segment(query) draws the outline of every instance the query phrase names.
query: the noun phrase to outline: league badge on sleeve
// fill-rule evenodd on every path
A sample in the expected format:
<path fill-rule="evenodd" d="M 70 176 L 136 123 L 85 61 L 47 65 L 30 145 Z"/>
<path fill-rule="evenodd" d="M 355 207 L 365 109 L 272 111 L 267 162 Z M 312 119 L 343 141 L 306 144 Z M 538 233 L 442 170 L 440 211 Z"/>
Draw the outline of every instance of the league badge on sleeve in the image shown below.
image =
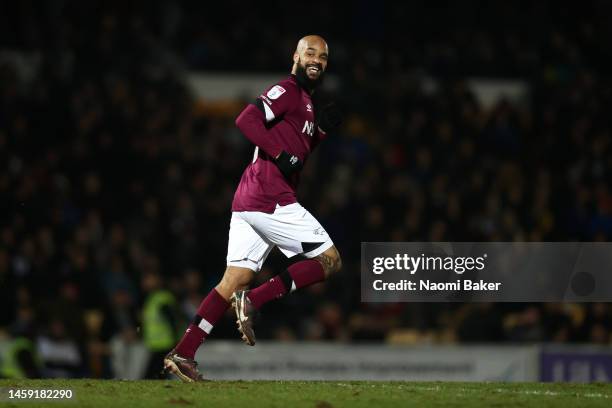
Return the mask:
<path fill-rule="evenodd" d="M 270 89 L 267 93 L 267 95 L 270 99 L 274 100 L 279 98 L 282 94 L 286 92 L 286 91 L 283 87 L 279 85 L 276 85 Z"/>

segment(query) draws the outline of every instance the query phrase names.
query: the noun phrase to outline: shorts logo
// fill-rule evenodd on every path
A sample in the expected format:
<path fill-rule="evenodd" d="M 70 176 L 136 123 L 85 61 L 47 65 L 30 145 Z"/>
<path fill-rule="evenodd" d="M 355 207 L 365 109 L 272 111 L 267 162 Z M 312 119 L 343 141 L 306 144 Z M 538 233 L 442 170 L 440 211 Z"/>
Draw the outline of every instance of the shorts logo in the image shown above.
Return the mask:
<path fill-rule="evenodd" d="M 284 88 L 279 85 L 276 85 L 270 89 L 267 93 L 267 95 L 270 99 L 274 100 L 279 98 L 282 94 L 286 92 Z"/>

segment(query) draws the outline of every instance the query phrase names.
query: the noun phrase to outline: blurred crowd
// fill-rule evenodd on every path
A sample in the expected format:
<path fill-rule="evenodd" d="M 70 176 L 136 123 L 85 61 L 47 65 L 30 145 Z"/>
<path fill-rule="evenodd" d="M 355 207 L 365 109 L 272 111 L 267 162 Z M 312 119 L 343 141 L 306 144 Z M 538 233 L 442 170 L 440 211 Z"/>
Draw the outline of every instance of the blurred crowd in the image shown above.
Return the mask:
<path fill-rule="evenodd" d="M 330 37 L 330 72 L 339 78 L 340 87 L 331 95 L 347 113 L 343 128 L 323 144 L 309 162 L 299 194 L 300 200 L 324 225 L 343 255 L 344 270 L 328 281 L 266 306 L 257 332 L 260 339 L 301 340 L 421 342 L 612 342 L 612 309 L 609 304 L 366 304 L 360 302 L 360 241 L 608 241 L 612 235 L 611 150 L 609 47 L 601 45 L 609 28 L 599 19 L 608 6 L 598 1 L 582 4 L 550 2 L 497 4 L 433 2 L 408 4 L 358 1 L 349 18 L 338 20 L 338 6 L 315 1 L 316 21 L 293 17 L 295 10 L 284 3 L 273 9 L 229 1 L 222 4 L 233 20 L 208 12 L 204 3 L 153 1 L 148 8 L 104 3 L 22 1 L 4 5 L 0 17 L 0 331 L 5 337 L 31 339 L 43 364 L 27 360 L 24 365 L 47 376 L 136 376 L 111 358 L 128 352 L 142 337 L 143 309 L 152 295 L 166 290 L 175 300 L 165 315 L 179 336 L 204 296 L 223 274 L 232 194 L 254 150 L 228 117 L 202 115 L 181 77 L 187 69 L 288 72 L 294 43 L 303 33 L 318 32 Z M 501 100 L 492 108 L 483 108 L 464 80 L 472 75 L 520 78 L 530 86 L 528 102 Z M 274 252 L 257 280 L 262 282 L 293 262 Z M 238 339 L 230 317 L 214 328 L 213 338 Z M 425 90 L 419 78 L 422 72 L 437 78 L 437 90 Z"/>

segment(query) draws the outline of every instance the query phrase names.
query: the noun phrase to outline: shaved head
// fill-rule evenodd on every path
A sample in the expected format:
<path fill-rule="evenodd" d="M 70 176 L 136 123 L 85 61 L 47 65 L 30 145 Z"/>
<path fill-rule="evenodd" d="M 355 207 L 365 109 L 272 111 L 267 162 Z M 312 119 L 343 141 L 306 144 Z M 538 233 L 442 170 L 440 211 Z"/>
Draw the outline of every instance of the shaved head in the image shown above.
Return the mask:
<path fill-rule="evenodd" d="M 321 36 L 315 35 L 309 35 L 300 39 L 297 45 L 295 53 L 299 53 L 303 52 L 308 48 L 316 48 L 325 50 L 325 53 L 328 53 L 328 47 L 327 43 Z"/>
<path fill-rule="evenodd" d="M 322 82 L 323 76 L 327 66 L 329 52 L 327 42 L 321 36 L 315 35 L 309 35 L 300 39 L 296 47 L 293 57 L 293 61 L 292 74 L 296 75 L 299 83 L 304 87 L 312 91 Z"/>

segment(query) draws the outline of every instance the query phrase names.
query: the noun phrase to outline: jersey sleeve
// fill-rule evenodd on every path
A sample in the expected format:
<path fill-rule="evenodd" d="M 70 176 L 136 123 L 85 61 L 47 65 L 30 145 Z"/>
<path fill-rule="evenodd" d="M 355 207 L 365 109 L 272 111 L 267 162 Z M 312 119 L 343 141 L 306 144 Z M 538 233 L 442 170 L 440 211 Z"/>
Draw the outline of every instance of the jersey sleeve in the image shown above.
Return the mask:
<path fill-rule="evenodd" d="M 298 89 L 291 84 L 280 83 L 273 86 L 267 90 L 258 97 L 262 102 L 265 114 L 266 122 L 270 122 L 281 117 L 288 112 L 294 109 L 297 104 L 299 97 Z"/>

